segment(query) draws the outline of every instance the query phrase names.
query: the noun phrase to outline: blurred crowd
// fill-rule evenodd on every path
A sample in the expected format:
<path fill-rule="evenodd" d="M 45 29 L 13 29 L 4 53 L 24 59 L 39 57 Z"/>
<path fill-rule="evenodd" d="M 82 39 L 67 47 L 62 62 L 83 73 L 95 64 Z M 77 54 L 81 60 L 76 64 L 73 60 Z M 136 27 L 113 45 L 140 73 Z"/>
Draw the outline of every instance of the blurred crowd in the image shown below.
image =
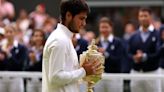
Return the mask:
<path fill-rule="evenodd" d="M 124 27 L 124 33 L 122 37 L 116 37 L 114 34 L 113 23 L 108 16 L 103 17 L 99 19 L 98 27 L 99 32 L 99 36 L 97 38 L 94 31 L 89 31 L 82 29 L 79 34 L 75 34 L 72 39 L 73 44 L 77 52 L 78 57 L 82 52 L 87 50 L 87 46 L 91 43 L 92 39 L 96 39 L 96 42 L 99 48 L 98 51 L 104 54 L 105 58 L 105 73 L 127 73 L 140 74 L 147 73 L 153 74 L 164 73 L 164 27 L 161 22 L 160 18 L 153 19 L 151 18 L 152 12 L 149 8 L 144 8 L 139 10 L 138 18 L 139 24 L 139 29 L 136 24 L 132 22 L 128 22 Z M 42 57 L 44 44 L 46 40 L 50 34 L 56 27 L 59 21 L 47 14 L 44 4 L 40 4 L 36 6 L 35 10 L 29 13 L 24 9 L 20 9 L 19 15 L 15 20 L 15 10 L 13 4 L 5 0 L 1 0 L 0 11 L 0 71 L 42 71 Z M 0 77 L 0 92 L 24 92 L 25 88 L 27 92 L 41 92 L 41 79 L 31 79 L 11 78 L 4 78 Z M 131 80 L 131 92 L 164 92 L 164 82 L 159 83 L 159 80 L 152 80 L 148 81 L 144 80 L 135 81 Z M 106 81 L 101 81 L 97 84 L 95 88 L 95 92 L 123 92 L 123 80 L 111 80 L 110 82 Z"/>

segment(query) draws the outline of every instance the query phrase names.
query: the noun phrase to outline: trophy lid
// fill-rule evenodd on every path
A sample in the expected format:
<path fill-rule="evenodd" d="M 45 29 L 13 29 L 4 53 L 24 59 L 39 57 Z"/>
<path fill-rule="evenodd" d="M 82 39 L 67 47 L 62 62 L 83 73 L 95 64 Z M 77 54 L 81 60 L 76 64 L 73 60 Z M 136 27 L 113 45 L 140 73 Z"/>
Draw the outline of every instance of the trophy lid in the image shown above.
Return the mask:
<path fill-rule="evenodd" d="M 89 52 L 92 51 L 97 51 L 98 49 L 97 45 L 96 47 L 96 42 L 94 38 L 91 43 L 88 47 Z"/>

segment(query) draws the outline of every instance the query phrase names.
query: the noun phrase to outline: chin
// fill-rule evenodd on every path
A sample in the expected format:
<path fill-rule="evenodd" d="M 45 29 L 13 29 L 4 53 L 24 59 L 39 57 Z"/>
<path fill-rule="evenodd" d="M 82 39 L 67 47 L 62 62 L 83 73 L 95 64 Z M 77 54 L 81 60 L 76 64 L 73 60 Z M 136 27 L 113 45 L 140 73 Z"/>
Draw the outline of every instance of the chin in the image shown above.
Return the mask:
<path fill-rule="evenodd" d="M 75 33 L 79 33 L 79 31 L 77 30 L 75 31 L 73 32 Z"/>
<path fill-rule="evenodd" d="M 79 30 L 74 30 L 71 32 L 75 33 L 79 33 Z"/>

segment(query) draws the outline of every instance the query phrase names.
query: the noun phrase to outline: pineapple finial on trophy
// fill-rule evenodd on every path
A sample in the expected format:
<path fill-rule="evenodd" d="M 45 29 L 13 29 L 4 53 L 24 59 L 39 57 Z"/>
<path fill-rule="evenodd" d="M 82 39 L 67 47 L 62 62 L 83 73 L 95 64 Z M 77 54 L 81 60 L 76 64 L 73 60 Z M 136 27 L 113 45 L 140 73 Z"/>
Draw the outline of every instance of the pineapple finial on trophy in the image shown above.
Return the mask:
<path fill-rule="evenodd" d="M 91 51 L 97 51 L 98 49 L 97 45 L 96 47 L 96 42 L 94 38 L 91 43 L 88 47 L 88 50 Z"/>

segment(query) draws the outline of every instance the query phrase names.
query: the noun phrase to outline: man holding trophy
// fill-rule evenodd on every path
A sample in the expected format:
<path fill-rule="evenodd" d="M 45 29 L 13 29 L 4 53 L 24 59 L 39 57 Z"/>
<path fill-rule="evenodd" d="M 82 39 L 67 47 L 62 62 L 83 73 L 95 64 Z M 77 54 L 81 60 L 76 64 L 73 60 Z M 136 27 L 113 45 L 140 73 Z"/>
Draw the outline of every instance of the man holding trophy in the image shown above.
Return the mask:
<path fill-rule="evenodd" d="M 57 27 L 51 34 L 47 40 L 44 48 L 43 55 L 43 69 L 42 67 L 43 73 L 42 92 L 79 92 L 79 88 L 78 81 L 82 78 L 84 78 L 87 82 L 88 80 L 89 89 L 88 87 L 88 92 L 92 92 L 92 85 L 98 81 L 101 77 L 101 75 L 103 71 L 103 56 L 99 53 L 97 51 L 94 40 L 92 43 L 89 47 L 89 50 L 81 55 L 81 66 L 79 66 L 78 61 L 77 55 L 72 43 L 71 39 L 74 33 L 78 33 L 80 29 L 84 27 L 86 23 L 87 14 L 89 13 L 89 9 L 87 4 L 82 0 L 70 0 L 61 3 L 60 11 L 61 15 L 61 23 L 58 24 Z M 93 57 L 98 57 L 96 58 Z"/>

